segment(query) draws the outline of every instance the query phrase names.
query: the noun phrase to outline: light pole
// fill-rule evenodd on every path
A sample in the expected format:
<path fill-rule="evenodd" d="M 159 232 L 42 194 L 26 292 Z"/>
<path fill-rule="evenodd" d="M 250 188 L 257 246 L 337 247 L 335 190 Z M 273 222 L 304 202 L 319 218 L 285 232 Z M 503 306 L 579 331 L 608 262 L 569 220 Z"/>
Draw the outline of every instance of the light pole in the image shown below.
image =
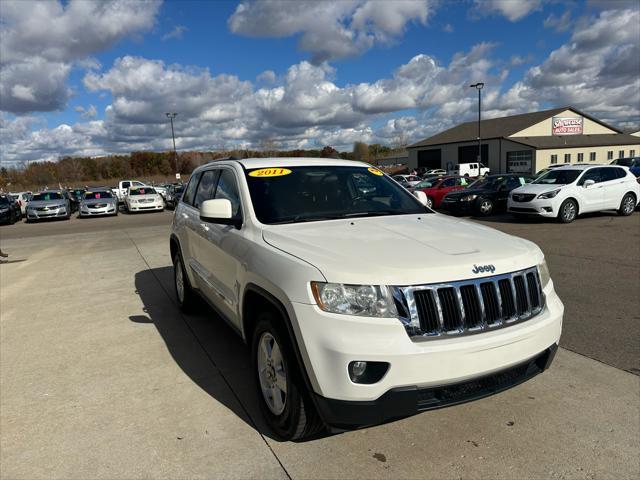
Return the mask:
<path fill-rule="evenodd" d="M 470 85 L 471 88 L 476 88 L 478 92 L 478 137 L 477 135 L 478 143 L 478 154 L 477 158 L 478 168 L 478 176 L 480 176 L 481 170 L 480 166 L 482 158 L 481 145 L 481 91 L 484 86 L 484 83 L 480 82 L 475 84 Z"/>
<path fill-rule="evenodd" d="M 173 120 L 177 115 L 177 113 L 166 113 L 166 116 L 170 119 L 172 135 L 174 154 L 174 161 L 175 165 L 176 173 L 180 173 L 180 170 L 178 164 L 178 160 L 175 142 L 174 128 L 173 124 Z"/>

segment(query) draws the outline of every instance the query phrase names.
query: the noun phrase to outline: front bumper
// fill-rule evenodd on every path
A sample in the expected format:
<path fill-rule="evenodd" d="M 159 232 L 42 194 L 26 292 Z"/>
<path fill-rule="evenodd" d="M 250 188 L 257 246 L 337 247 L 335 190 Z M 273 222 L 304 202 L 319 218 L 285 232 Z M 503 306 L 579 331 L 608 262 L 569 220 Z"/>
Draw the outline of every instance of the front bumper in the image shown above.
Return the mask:
<path fill-rule="evenodd" d="M 527 202 L 517 202 L 509 198 L 507 208 L 508 212 L 521 215 L 527 215 L 540 216 L 550 218 L 554 218 L 558 215 L 558 211 L 555 205 L 553 199 L 537 199 Z"/>
<path fill-rule="evenodd" d="M 446 201 L 446 198 L 440 202 L 439 208 L 450 212 L 456 214 L 469 214 L 473 212 L 474 204 L 475 201 L 457 201 L 459 200 L 451 201 Z"/>
<path fill-rule="evenodd" d="M 292 320 L 301 355 L 313 390 L 320 399 L 319 404 L 325 403 L 331 424 L 331 401 L 354 403 L 368 402 L 377 405 L 386 405 L 385 395 L 398 389 L 420 392 L 461 384 L 503 371 L 532 360 L 560 340 L 564 306 L 553 289 L 553 283 L 549 282 L 544 291 L 546 303 L 542 312 L 530 319 L 501 329 L 465 336 L 422 340 L 410 338 L 401 323 L 396 319 L 360 317 L 325 313 L 315 305 L 292 303 L 294 316 Z M 348 374 L 348 364 L 353 361 L 384 362 L 390 364 L 386 373 L 376 384 L 353 383 Z M 391 418 L 397 415 L 392 411 L 384 414 Z M 412 399 L 413 410 L 419 411 Z"/>
<path fill-rule="evenodd" d="M 95 208 L 81 207 L 79 211 L 79 216 L 89 216 L 110 215 L 114 215 L 117 211 L 117 205 L 111 204 L 105 207 Z"/>
<path fill-rule="evenodd" d="M 160 211 L 164 209 L 164 204 L 156 202 L 154 203 L 142 203 L 134 204 L 128 203 L 128 210 L 132 212 L 145 211 Z"/>
<path fill-rule="evenodd" d="M 410 416 L 423 411 L 436 409 L 472 401 L 501 392 L 529 380 L 550 367 L 557 350 L 557 345 L 553 344 L 538 355 L 518 365 L 484 376 L 463 382 L 435 387 L 421 388 L 414 386 L 393 388 L 374 401 L 345 401 L 329 399 L 314 393 L 314 400 L 321 416 L 326 423 L 334 427 L 345 428 L 378 424 L 394 419 Z"/>
<path fill-rule="evenodd" d="M 27 210 L 27 220 L 34 220 L 52 218 L 64 218 L 68 216 L 67 209 L 63 207 L 58 209 L 40 210 Z"/>

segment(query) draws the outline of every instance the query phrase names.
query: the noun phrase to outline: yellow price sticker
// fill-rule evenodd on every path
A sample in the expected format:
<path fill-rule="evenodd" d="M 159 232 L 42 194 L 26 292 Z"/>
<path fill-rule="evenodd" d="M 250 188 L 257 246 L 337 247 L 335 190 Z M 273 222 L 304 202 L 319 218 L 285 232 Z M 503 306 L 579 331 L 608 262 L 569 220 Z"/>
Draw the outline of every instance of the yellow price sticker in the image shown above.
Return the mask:
<path fill-rule="evenodd" d="M 291 174 L 292 172 L 291 170 L 284 168 L 267 168 L 263 169 L 255 170 L 249 173 L 249 176 L 254 177 L 259 177 L 263 178 L 268 177 L 275 177 L 287 175 Z"/>
<path fill-rule="evenodd" d="M 375 168 L 371 167 L 369 167 L 368 170 L 370 172 L 373 174 L 380 176 L 381 176 L 385 175 L 379 170 Z"/>

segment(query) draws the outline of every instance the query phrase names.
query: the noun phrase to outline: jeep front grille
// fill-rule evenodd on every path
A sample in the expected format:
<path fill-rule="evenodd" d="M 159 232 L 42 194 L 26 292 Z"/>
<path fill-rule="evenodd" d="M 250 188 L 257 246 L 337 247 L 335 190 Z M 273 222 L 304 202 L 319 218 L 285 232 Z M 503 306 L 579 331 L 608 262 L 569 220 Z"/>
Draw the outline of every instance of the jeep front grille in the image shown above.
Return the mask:
<path fill-rule="evenodd" d="M 540 313 L 544 306 L 544 297 L 536 267 L 516 272 L 477 279 L 447 283 L 393 288 L 395 301 L 402 320 L 410 337 L 429 338 L 477 333 L 503 327 L 529 319 Z"/>

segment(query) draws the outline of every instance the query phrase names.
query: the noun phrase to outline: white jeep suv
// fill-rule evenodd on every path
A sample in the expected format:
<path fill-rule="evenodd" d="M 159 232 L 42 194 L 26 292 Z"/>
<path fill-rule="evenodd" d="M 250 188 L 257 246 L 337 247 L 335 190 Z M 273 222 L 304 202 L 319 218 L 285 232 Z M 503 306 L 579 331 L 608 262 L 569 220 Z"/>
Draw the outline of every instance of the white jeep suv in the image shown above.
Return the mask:
<path fill-rule="evenodd" d="M 194 306 L 194 294 L 200 294 L 251 346 L 254 379 L 264 415 L 277 437 L 295 439 L 313 434 L 326 425 L 342 429 L 374 424 L 423 411 L 487 396 L 527 380 L 550 366 L 561 334 L 563 306 L 555 292 L 541 251 L 535 244 L 471 222 L 434 213 L 423 205 L 424 195 L 412 195 L 380 171 L 364 163 L 327 159 L 274 158 L 218 161 L 196 168 L 174 214 L 169 248 L 174 262 L 176 296 L 181 307 L 187 311 Z"/>
<path fill-rule="evenodd" d="M 563 223 L 570 223 L 580 214 L 605 210 L 617 210 L 620 215 L 627 216 L 632 214 L 640 198 L 640 181 L 625 167 L 609 165 L 575 165 L 555 168 L 546 172 L 531 183 L 515 189 L 510 193 L 508 201 L 508 211 L 517 216 L 532 215 L 557 219 Z"/>

